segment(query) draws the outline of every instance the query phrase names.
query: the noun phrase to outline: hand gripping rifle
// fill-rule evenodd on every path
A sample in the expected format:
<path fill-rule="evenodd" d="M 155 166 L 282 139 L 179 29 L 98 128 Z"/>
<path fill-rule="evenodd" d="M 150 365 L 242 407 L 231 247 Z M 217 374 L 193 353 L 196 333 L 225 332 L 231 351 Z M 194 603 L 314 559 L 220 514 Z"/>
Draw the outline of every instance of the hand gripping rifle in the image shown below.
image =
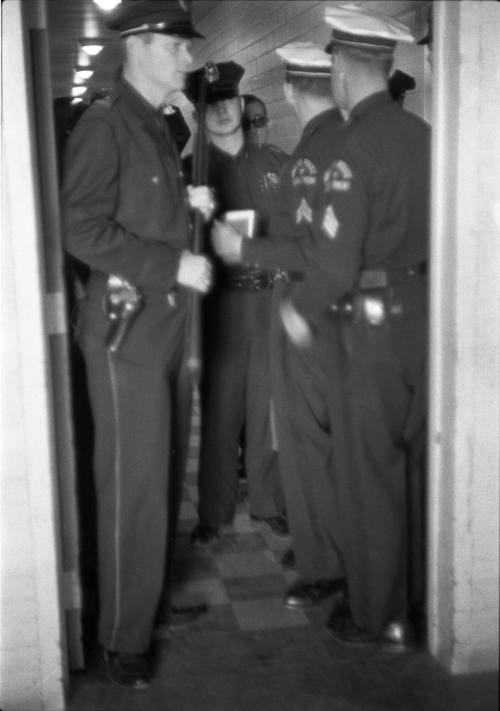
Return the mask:
<path fill-rule="evenodd" d="M 200 84 L 198 88 L 198 99 L 195 105 L 198 118 L 198 128 L 193 155 L 192 174 L 191 182 L 194 186 L 205 185 L 207 178 L 207 147 L 205 122 L 207 98 L 207 86 L 218 80 L 219 72 L 214 62 L 207 62 L 199 78 Z M 200 382 L 202 365 L 201 354 L 201 294 L 193 289 L 190 296 L 191 301 L 189 329 L 187 341 L 187 368 L 193 385 L 198 386 Z M 202 215 L 198 209 L 194 211 L 192 250 L 193 254 L 200 254 L 202 250 L 204 224 Z"/>

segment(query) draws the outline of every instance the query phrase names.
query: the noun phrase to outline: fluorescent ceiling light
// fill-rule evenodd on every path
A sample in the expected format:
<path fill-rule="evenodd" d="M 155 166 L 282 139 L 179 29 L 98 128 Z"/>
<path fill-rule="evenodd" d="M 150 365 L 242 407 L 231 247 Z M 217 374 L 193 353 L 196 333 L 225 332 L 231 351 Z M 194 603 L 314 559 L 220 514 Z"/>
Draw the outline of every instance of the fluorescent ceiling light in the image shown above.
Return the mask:
<path fill-rule="evenodd" d="M 95 56 L 102 50 L 104 45 L 97 38 L 93 39 L 89 38 L 90 39 L 81 39 L 80 44 L 82 48 L 85 52 L 91 56 Z"/>
<path fill-rule="evenodd" d="M 86 68 L 81 68 L 79 67 L 75 69 L 75 74 L 78 79 L 82 81 L 88 80 L 93 74 L 94 72 L 93 70 Z"/>
<path fill-rule="evenodd" d="M 87 91 L 87 87 L 85 86 L 73 86 L 71 91 L 71 95 L 74 97 L 78 97 L 83 95 Z"/>
<path fill-rule="evenodd" d="M 106 11 L 110 11 L 114 9 L 117 5 L 121 4 L 121 0 L 93 0 L 95 4 L 99 6 L 102 10 Z"/>

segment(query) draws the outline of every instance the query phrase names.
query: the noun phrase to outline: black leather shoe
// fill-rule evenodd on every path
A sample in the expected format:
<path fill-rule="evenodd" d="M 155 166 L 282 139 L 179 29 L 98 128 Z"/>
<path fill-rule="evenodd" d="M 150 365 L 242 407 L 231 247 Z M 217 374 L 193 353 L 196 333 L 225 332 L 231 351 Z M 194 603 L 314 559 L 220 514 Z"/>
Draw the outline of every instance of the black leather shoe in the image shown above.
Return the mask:
<path fill-rule="evenodd" d="M 326 624 L 326 626 L 335 640 L 343 644 L 359 647 L 373 647 L 377 645 L 377 637 L 367 630 L 357 626 L 353 620 L 350 612 L 346 606 L 342 604 L 333 610 Z"/>
<path fill-rule="evenodd" d="M 253 525 L 258 528 L 269 531 L 274 536 L 280 538 L 287 538 L 290 536 L 286 518 L 281 515 L 270 517 L 261 517 L 250 515 L 250 520 Z"/>
<path fill-rule="evenodd" d="M 295 570 L 295 557 L 293 549 L 287 549 L 284 553 L 282 557 L 280 562 L 283 568 L 290 570 Z"/>
<path fill-rule="evenodd" d="M 406 622 L 392 622 L 384 629 L 381 635 L 376 635 L 356 625 L 353 620 L 350 612 L 344 604 L 334 609 L 326 625 L 335 639 L 339 642 L 353 646 L 371 647 L 376 646 L 384 651 L 395 653 L 407 653 L 415 650 L 415 639 L 411 625 Z"/>
<path fill-rule="evenodd" d="M 292 586 L 285 595 L 284 601 L 287 608 L 294 609 L 299 609 L 311 607 L 321 603 L 328 598 L 337 594 L 344 593 L 346 586 L 344 578 L 313 581 L 299 581 Z"/>
<path fill-rule="evenodd" d="M 202 524 L 198 524 L 191 533 L 190 538 L 191 544 L 195 546 L 203 546 L 208 544 L 219 538 L 220 536 L 218 528 L 210 525 Z"/>
<path fill-rule="evenodd" d="M 142 690 L 148 687 L 150 679 L 150 670 L 148 662 L 145 656 L 136 654 L 117 652 L 106 650 L 104 656 L 107 667 L 107 674 L 110 681 L 119 686 L 134 690 Z"/>
<path fill-rule="evenodd" d="M 416 647 L 415 634 L 413 628 L 409 622 L 390 622 L 382 632 L 380 640 L 381 646 L 384 651 L 399 653 L 407 653 L 413 651 Z"/>
<path fill-rule="evenodd" d="M 167 625 L 168 629 L 173 630 L 184 628 L 198 619 L 204 614 L 206 614 L 208 610 L 208 605 L 199 605 L 185 606 L 181 607 L 171 606 L 167 618 Z"/>

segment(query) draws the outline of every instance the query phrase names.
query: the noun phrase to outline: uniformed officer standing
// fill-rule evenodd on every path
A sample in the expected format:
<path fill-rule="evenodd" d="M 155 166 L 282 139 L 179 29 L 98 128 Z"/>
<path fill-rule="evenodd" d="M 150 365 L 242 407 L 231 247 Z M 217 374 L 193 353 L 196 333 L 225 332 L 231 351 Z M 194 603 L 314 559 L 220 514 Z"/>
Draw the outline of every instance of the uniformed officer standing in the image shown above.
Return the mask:
<path fill-rule="evenodd" d="M 179 411 L 174 416 L 185 337 L 189 289 L 208 291 L 212 269 L 206 257 L 190 253 L 188 198 L 184 187 L 178 152 L 163 116 L 162 105 L 174 99 L 176 92 L 182 90 L 191 61 L 191 39 L 200 36 L 182 2 L 123 2 L 108 23 L 121 34 L 125 57 L 121 75 L 110 95 L 91 104 L 69 139 L 63 193 L 63 214 L 67 251 L 90 267 L 91 272 L 81 316 L 81 345 L 86 359 L 88 383 L 95 425 L 95 472 L 98 514 L 100 605 L 99 640 L 103 647 L 111 681 L 139 690 L 148 685 L 149 671 L 147 656 L 164 581 L 168 532 L 172 527 L 172 492 L 180 489 L 169 464 Z M 212 193 L 204 186 L 190 191 L 189 203 L 210 217 Z"/>
<path fill-rule="evenodd" d="M 214 288 L 204 304 L 204 372 L 202 381 L 201 442 L 199 480 L 199 524 L 192 533 L 191 540 L 196 545 L 207 544 L 219 536 L 221 526 L 232 524 L 238 495 L 238 453 L 240 433 L 244 427 L 245 446 L 244 451 L 251 522 L 279 537 L 287 537 L 288 531 L 284 511 L 284 504 L 276 454 L 273 450 L 270 422 L 270 392 L 268 350 L 270 308 L 274 278 L 273 272 L 260 269 L 227 268 L 218 260 Z M 277 148 L 245 143 L 242 128 L 242 100 L 239 94 L 239 84 L 245 69 L 235 62 L 224 62 L 217 65 L 218 79 L 207 87 L 206 131 L 209 142 L 207 183 L 215 189 L 218 215 L 235 210 L 254 210 L 257 220 L 255 240 L 265 241 L 282 168 L 287 156 Z M 189 75 L 186 91 L 188 98 L 197 104 L 200 70 Z"/>
<path fill-rule="evenodd" d="M 406 476 L 417 469 L 411 464 L 425 442 L 426 349 L 427 345 L 425 269 L 428 256 L 429 160 L 430 131 L 427 123 L 393 103 L 386 86 L 397 41 L 415 41 L 408 28 L 395 20 L 356 8 L 337 6 L 326 10 L 326 21 L 333 27 L 331 41 L 327 48 L 332 54 L 332 89 L 335 100 L 350 116 L 338 140 L 325 147 L 326 162 L 321 172 L 318 200 L 314 208 L 305 282 L 292 291 L 284 317 L 291 340 L 306 353 L 312 341 L 324 342 L 329 399 L 327 424 L 331 433 L 338 542 L 348 582 L 348 604 L 334 608 L 328 625 L 338 641 L 354 644 L 380 644 L 403 651 L 411 645 L 412 635 L 408 620 L 408 495 L 415 485 Z"/>
<path fill-rule="evenodd" d="M 302 136 L 283 173 L 278 202 L 271 228 L 272 239 L 261 241 L 244 240 L 225 225 L 218 224 L 213 234 L 216 251 L 227 261 L 242 261 L 248 268 L 258 266 L 286 270 L 285 278 L 276 281 L 274 293 L 273 323 L 271 330 L 272 378 L 278 440 L 279 457 L 298 580 L 285 595 L 285 605 L 294 609 L 308 607 L 319 603 L 342 588 L 343 569 L 337 554 L 334 524 L 334 484 L 331 474 L 331 439 L 317 404 L 327 390 L 321 372 L 310 354 L 296 348 L 285 335 L 278 316 L 278 308 L 293 284 L 300 283 L 305 267 L 310 230 L 317 193 L 322 187 L 320 169 L 325 149 L 341 129 L 343 121 L 340 111 L 335 107 L 330 88 L 330 58 L 321 47 L 310 42 L 289 43 L 276 51 L 286 63 L 285 94 L 303 128 Z"/>

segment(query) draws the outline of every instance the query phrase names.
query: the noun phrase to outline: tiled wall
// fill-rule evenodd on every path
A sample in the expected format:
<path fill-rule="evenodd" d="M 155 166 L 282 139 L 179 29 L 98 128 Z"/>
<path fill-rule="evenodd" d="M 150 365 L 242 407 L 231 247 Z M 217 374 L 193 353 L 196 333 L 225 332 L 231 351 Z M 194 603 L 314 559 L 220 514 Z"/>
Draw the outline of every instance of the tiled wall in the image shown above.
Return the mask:
<path fill-rule="evenodd" d="M 269 141 L 290 152 L 297 143 L 300 133 L 300 128 L 292 109 L 285 101 L 283 91 L 284 68 L 274 49 L 291 41 L 313 40 L 326 46 L 331 30 L 323 20 L 325 7 L 334 3 L 312 0 L 283 0 L 275 1 L 263 0 L 235 1 L 226 1 L 194 4 L 194 17 L 196 25 L 206 36 L 206 40 L 195 43 L 195 66 L 201 66 L 206 60 L 219 61 L 234 60 L 244 66 L 246 71 L 240 86 L 242 93 L 251 92 L 265 100 L 271 120 L 269 134 Z M 407 94 L 406 107 L 422 116 L 426 115 L 425 104 L 426 90 L 429 79 L 425 75 L 425 48 L 416 45 L 403 47 L 397 53 L 394 66 L 416 77 L 417 91 Z M 373 7 L 397 17 L 408 24 L 418 37 L 424 34 L 425 12 L 426 2 L 412 1 L 372 1 Z M 190 121 L 190 110 L 185 110 L 186 118 Z"/>

